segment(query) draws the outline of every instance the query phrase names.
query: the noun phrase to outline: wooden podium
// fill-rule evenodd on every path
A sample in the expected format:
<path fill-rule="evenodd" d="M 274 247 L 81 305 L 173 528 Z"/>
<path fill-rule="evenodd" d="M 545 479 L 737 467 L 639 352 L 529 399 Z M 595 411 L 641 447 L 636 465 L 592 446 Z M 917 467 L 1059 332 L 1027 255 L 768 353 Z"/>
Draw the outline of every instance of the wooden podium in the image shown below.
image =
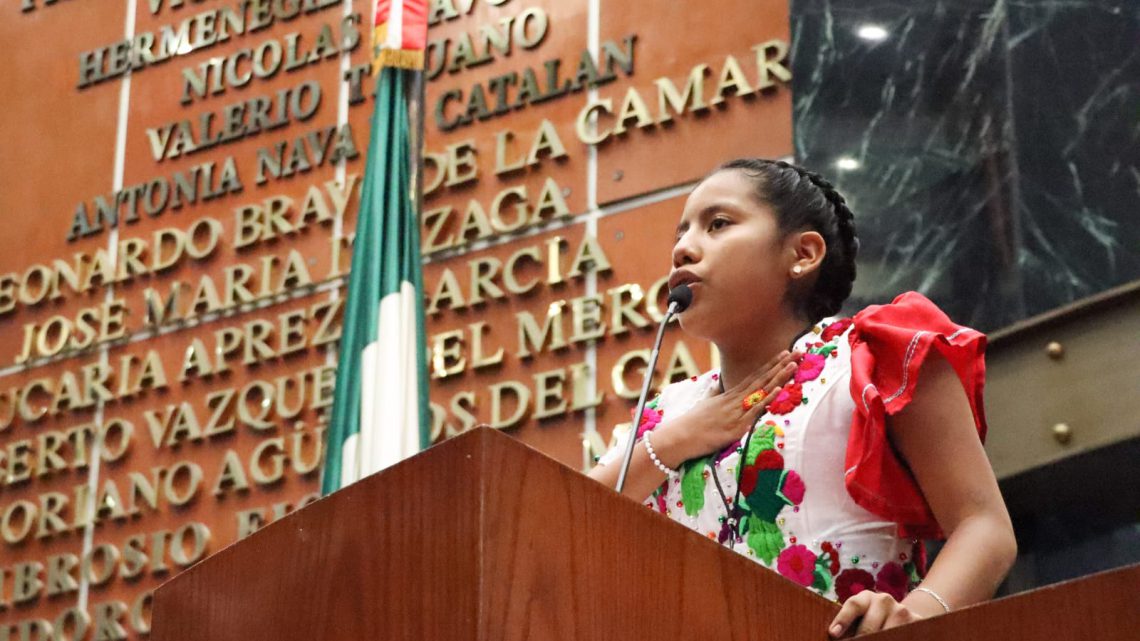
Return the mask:
<path fill-rule="evenodd" d="M 153 605 L 152 641 L 421 640 L 547 640 L 678 639 L 827 640 L 825 628 L 839 607 L 500 433 L 484 428 L 455 438 L 333 494 L 223 550 L 158 588 Z M 875 635 L 875 639 L 955 639 L 1017 641 L 1024 639 L 1122 641 L 1140 639 L 1140 565 L 996 601 Z"/>

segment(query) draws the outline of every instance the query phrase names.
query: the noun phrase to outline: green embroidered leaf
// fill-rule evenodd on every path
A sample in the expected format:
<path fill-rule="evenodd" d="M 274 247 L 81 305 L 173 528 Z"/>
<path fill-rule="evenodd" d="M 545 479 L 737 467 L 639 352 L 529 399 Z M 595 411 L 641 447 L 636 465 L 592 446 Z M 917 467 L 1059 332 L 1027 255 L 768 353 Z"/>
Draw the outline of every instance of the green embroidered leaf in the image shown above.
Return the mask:
<path fill-rule="evenodd" d="M 917 585 L 922 581 L 922 577 L 918 574 L 917 565 L 912 561 L 907 561 L 903 567 L 905 573 L 907 574 L 910 585 Z"/>
<path fill-rule="evenodd" d="M 756 458 L 763 449 L 762 445 L 756 435 L 754 434 L 752 439 L 748 443 L 748 448 L 745 454 L 743 465 L 745 467 L 753 465 L 755 462 Z"/>
<path fill-rule="evenodd" d="M 811 587 L 821 593 L 827 593 L 831 588 L 833 579 L 829 569 L 830 557 L 826 554 L 822 554 L 817 558 L 813 574 L 814 579 Z"/>
<path fill-rule="evenodd" d="M 771 423 L 763 423 L 760 427 L 755 436 L 766 443 L 774 443 L 776 425 Z M 767 445 L 767 447 L 774 447 L 774 445 Z"/>
<path fill-rule="evenodd" d="M 751 465 L 755 463 L 757 457 L 762 451 L 775 449 L 775 427 L 771 425 L 761 425 L 753 434 L 749 442 L 748 448 L 745 459 L 745 465 Z"/>
<path fill-rule="evenodd" d="M 660 402 L 660 393 L 651 400 L 647 402 L 646 407 L 652 409 L 658 409 Z"/>
<path fill-rule="evenodd" d="M 762 470 L 758 473 L 755 488 L 751 494 L 746 497 L 746 502 L 752 512 L 757 518 L 774 522 L 777 516 L 786 504 L 778 493 L 784 470 Z"/>
<path fill-rule="evenodd" d="M 825 346 L 810 349 L 809 352 L 825 356 L 829 356 L 831 352 L 835 351 L 837 348 L 837 346 L 833 344 L 826 344 Z"/>
<path fill-rule="evenodd" d="M 704 506 L 705 490 L 706 482 L 703 475 L 709 459 L 706 457 L 693 460 L 685 464 L 682 476 L 681 486 L 682 500 L 686 514 L 690 516 L 696 515 Z"/>
<path fill-rule="evenodd" d="M 777 486 L 776 494 L 786 505 L 793 505 L 793 502 L 783 493 L 783 487 L 787 478 L 789 470 L 786 469 L 781 471 L 780 477 Z"/>
<path fill-rule="evenodd" d="M 771 565 L 785 546 L 783 535 L 778 526 L 773 522 L 761 520 L 754 517 L 748 517 L 748 523 L 747 544 L 759 558 L 763 560 L 765 564 Z"/>

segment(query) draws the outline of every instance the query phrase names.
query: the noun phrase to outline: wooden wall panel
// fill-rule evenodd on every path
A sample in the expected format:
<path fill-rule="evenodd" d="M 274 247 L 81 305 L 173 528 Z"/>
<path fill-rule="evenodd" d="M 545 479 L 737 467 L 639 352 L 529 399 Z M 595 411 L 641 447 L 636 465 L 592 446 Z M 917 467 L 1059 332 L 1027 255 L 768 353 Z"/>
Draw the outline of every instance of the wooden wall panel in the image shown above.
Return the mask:
<path fill-rule="evenodd" d="M 238 0 L 118 0 L 106 2 L 15 0 L 0 8 L 0 41 L 11 54 L 0 67 L 0 185 L 0 531 L 13 541 L 0 543 L 0 638 L 60 634 L 73 639 L 138 639 L 149 629 L 149 594 L 164 579 L 316 496 L 320 471 L 314 469 L 335 362 L 335 338 L 368 141 L 372 82 L 343 83 L 368 60 L 372 3 L 361 0 L 314 0 L 295 16 L 283 2 L 271 23 L 261 28 Z M 454 276 L 457 294 L 428 316 L 428 344 L 459 349 L 433 354 L 433 367 L 464 366 L 431 382 L 439 441 L 492 419 L 492 392 L 510 385 L 530 397 L 505 432 L 578 469 L 588 467 L 634 404 L 616 392 L 639 385 L 638 351 L 649 347 L 655 328 L 615 325 L 615 304 L 647 292 L 667 272 L 672 233 L 688 184 L 731 154 L 790 155 L 788 85 L 751 97 L 728 96 L 719 109 L 677 115 L 671 125 L 647 127 L 597 145 L 587 142 L 591 101 L 612 99 L 616 110 L 632 88 L 656 109 L 655 80 L 666 76 L 682 88 L 692 67 L 710 65 L 702 97 L 711 100 L 726 56 L 735 56 L 751 83 L 758 73 L 749 47 L 788 35 L 786 2 L 717 0 L 695 22 L 675 20 L 673 4 L 534 0 L 435 2 L 443 16 L 430 29 L 429 78 L 425 84 L 423 238 L 426 304 L 439 297 L 441 282 Z M 279 95 L 321 96 L 306 116 L 199 149 L 234 114 L 245 124 L 261 99 L 275 116 Z M 86 426 L 110 432 L 111 460 L 36 473 L 56 457 L 52 438 Z M 45 504 L 73 522 L 77 500 L 93 511 L 91 523 L 23 533 L 25 511 L 38 520 Z M 118 50 L 135 58 L 135 70 L 84 83 L 81 60 L 100 54 L 107 72 Z M 533 318 L 540 334 L 552 309 L 558 318 L 542 349 L 526 351 L 519 324 Z M 58 261 L 78 271 L 73 287 L 65 270 L 59 296 L 35 300 Z M 326 29 L 329 55 L 285 71 L 292 44 L 306 58 Z M 259 181 L 260 157 L 280 146 L 286 169 Z M 275 205 L 282 213 L 254 243 L 249 219 Z M 350 136 L 356 154 L 337 163 L 328 136 Z M 695 370 L 713 362 L 708 347 L 686 340 Z M 44 351 L 24 356 L 26 339 L 47 324 Z M 484 362 L 502 348 L 502 362 L 478 366 L 472 327 L 479 329 Z M 112 202 L 120 224 L 96 221 L 100 201 Z M 305 205 L 333 215 L 295 226 Z M 165 32 L 174 54 L 152 62 L 137 50 L 161 52 Z M 243 80 L 257 63 L 270 70 L 279 50 L 282 68 Z M 665 357 L 676 354 L 681 334 L 674 327 L 666 340 Z M 346 22 L 361 42 L 342 56 Z M 519 403 L 508 391 L 499 415 L 515 414 Z M 219 184 L 228 162 L 236 176 L 227 191 Z M 106 265 L 111 283 L 92 277 L 94 263 Z M 510 35 L 509 54 L 485 42 Z M 189 245 L 166 267 L 180 234 Z M 19 417 L 25 414 L 56 405 L 47 418 Z M 525 84 L 535 99 L 518 105 Z M 118 314 L 100 335 L 99 319 Z M 302 383 L 307 401 L 293 412 Z M 630 314 L 650 315 L 641 300 Z M 470 100 L 482 90 L 487 110 Z M 205 96 L 189 80 L 203 76 Z M 620 386 L 612 379 L 625 356 Z M 471 123 L 450 123 L 469 110 Z M 25 459 L 35 469 L 21 481 Z M 194 182 L 209 166 L 213 179 Z"/>

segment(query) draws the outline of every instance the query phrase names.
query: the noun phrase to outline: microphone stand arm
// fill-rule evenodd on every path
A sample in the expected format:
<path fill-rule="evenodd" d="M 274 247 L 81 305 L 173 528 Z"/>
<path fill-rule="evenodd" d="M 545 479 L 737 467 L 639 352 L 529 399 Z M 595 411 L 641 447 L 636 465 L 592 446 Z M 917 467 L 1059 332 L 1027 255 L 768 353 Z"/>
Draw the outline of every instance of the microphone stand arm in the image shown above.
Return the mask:
<path fill-rule="evenodd" d="M 615 489 L 620 494 L 623 490 L 628 469 L 631 463 L 633 451 L 636 444 L 638 429 L 640 425 L 653 375 L 665 329 L 669 322 L 676 313 L 679 306 L 678 302 L 671 302 L 667 310 L 656 337 L 647 368 L 634 417 Z"/>

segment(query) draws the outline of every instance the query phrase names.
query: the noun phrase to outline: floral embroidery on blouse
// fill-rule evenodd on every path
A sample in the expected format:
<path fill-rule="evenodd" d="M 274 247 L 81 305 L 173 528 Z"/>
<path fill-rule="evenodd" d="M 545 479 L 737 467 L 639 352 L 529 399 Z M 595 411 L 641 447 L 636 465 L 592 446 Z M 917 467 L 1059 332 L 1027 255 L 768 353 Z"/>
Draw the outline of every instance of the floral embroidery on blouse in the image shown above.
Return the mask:
<path fill-rule="evenodd" d="M 838 343 L 852 325 L 852 319 L 840 319 L 814 329 L 816 337 L 809 337 L 792 379 L 782 386 L 743 443 L 734 443 L 722 451 L 682 463 L 677 475 L 666 480 L 645 503 L 676 519 L 675 510 L 680 510 L 696 524 L 710 497 L 717 496 L 711 509 L 721 511 L 719 530 L 699 531 L 704 535 L 745 553 L 793 582 L 841 602 L 863 590 L 874 590 L 890 594 L 900 601 L 920 580 L 917 548 L 898 555 L 897 561 L 882 563 L 860 558 L 859 550 L 848 550 L 845 557 L 842 541 L 802 542 L 785 528 L 784 510 L 798 512 L 806 494 L 811 491 L 798 471 L 788 468 L 783 452 L 786 431 L 803 429 L 803 421 L 788 416 L 812 400 L 805 395 L 805 385 L 826 385 L 828 362 L 840 356 Z M 660 394 L 647 405 L 637 432 L 639 436 L 656 427 L 664 417 Z M 726 496 L 718 482 L 716 495 L 706 491 L 722 462 L 735 453 L 740 457 L 720 472 L 738 483 Z M 823 388 L 809 387 L 808 393 L 814 395 Z M 669 495 L 681 499 L 669 506 Z M 679 491 L 670 494 L 676 483 Z"/>
<path fill-rule="evenodd" d="M 795 382 L 800 384 L 817 379 L 821 373 L 826 363 L 826 357 L 818 353 L 808 352 L 803 357 L 798 367 L 793 376 Z"/>
<path fill-rule="evenodd" d="M 767 408 L 768 413 L 780 415 L 788 414 L 804 403 L 801 383 L 793 381 L 783 387 L 769 404 Z"/>
<path fill-rule="evenodd" d="M 637 438 L 641 438 L 645 433 L 654 429 L 661 422 L 664 413 L 659 408 L 660 396 L 659 394 L 645 405 L 637 432 Z M 636 408 L 631 410 L 631 420 L 635 419 Z"/>
<path fill-rule="evenodd" d="M 825 342 L 829 342 L 841 335 L 850 327 L 853 322 L 853 318 L 838 319 L 826 326 L 821 333 L 821 339 Z"/>

